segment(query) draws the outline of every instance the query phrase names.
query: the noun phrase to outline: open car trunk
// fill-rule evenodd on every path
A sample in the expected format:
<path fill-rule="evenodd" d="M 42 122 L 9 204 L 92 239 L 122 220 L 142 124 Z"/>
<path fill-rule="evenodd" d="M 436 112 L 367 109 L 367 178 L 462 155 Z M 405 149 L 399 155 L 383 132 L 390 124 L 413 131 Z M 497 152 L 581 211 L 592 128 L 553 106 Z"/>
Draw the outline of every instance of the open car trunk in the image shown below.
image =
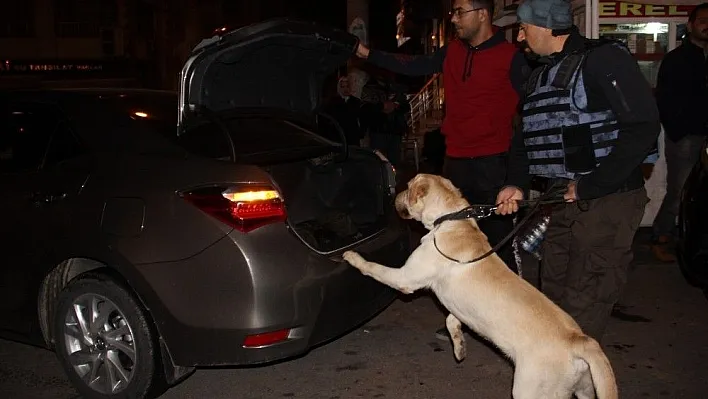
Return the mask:
<path fill-rule="evenodd" d="M 178 135 L 184 147 L 212 158 L 259 166 L 268 171 L 279 187 L 286 203 L 289 225 L 301 239 L 316 251 L 326 253 L 348 246 L 377 233 L 385 227 L 390 177 L 383 161 L 370 151 L 347 149 L 341 130 L 334 133 L 320 126 L 323 82 L 352 57 L 358 44 L 358 38 L 350 33 L 308 22 L 289 19 L 277 19 L 259 23 L 206 39 L 196 46 L 183 67 L 180 77 L 178 122 Z M 230 139 L 230 143 L 223 144 L 224 132 Z M 215 127 L 220 124 L 221 134 Z"/>
<path fill-rule="evenodd" d="M 288 224 L 307 245 L 319 252 L 326 253 L 346 247 L 380 232 L 386 225 L 388 197 L 387 176 L 384 164 L 376 155 L 367 151 L 353 149 L 346 160 L 322 157 L 265 167 L 279 186 L 285 198 L 288 215 Z"/>

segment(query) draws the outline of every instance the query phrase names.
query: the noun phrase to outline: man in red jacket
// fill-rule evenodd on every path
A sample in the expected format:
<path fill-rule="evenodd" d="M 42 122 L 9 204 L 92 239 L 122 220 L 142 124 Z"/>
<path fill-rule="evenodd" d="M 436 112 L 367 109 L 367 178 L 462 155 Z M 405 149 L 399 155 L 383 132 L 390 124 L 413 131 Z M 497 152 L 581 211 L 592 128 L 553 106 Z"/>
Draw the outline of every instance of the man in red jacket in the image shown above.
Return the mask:
<path fill-rule="evenodd" d="M 494 0 L 455 0 L 450 15 L 458 37 L 433 54 L 421 56 L 409 56 L 372 50 L 360 44 L 357 50 L 357 55 L 380 67 L 405 75 L 418 76 L 442 72 L 445 95 L 445 117 L 441 130 L 445 137 L 446 151 L 443 173 L 462 193 L 472 204 L 493 204 L 506 179 L 506 159 L 512 136 L 512 121 L 517 109 L 525 78 L 530 71 L 523 54 L 512 44 L 506 41 L 502 31 L 496 31 L 492 24 L 494 9 Z M 480 221 L 479 226 L 488 237 L 491 245 L 497 244 L 513 229 L 513 221 L 510 217 L 494 217 Z M 508 242 L 498 253 L 510 268 L 515 262 L 511 246 Z M 447 330 L 443 327 L 437 334 L 439 338 L 448 339 Z"/>

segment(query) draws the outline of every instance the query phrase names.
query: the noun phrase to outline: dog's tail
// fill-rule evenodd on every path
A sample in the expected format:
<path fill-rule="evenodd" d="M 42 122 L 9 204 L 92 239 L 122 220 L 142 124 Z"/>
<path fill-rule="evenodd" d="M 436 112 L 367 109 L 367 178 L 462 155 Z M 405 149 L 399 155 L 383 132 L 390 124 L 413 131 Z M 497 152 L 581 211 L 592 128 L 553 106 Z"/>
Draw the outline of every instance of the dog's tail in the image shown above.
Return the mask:
<path fill-rule="evenodd" d="M 574 337 L 573 351 L 575 356 L 585 361 L 589 366 L 592 379 L 598 399 L 618 399 L 618 390 L 613 370 L 609 361 L 598 342 L 589 336 L 580 334 Z"/>

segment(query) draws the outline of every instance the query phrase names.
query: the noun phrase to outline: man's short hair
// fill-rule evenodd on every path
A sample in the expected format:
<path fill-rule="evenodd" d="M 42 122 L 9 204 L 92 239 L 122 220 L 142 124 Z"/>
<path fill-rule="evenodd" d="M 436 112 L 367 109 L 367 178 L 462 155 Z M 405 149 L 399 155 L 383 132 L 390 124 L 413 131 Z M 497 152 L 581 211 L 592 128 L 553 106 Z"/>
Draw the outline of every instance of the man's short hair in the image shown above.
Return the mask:
<path fill-rule="evenodd" d="M 494 13 L 495 7 L 494 0 L 469 0 L 470 5 L 474 8 L 477 9 L 483 9 L 487 10 L 489 15 L 490 19 L 494 19 Z"/>
<path fill-rule="evenodd" d="M 708 9 L 708 3 L 701 3 L 694 8 L 689 15 L 688 23 L 689 22 L 693 23 L 696 19 L 699 11 Z"/>

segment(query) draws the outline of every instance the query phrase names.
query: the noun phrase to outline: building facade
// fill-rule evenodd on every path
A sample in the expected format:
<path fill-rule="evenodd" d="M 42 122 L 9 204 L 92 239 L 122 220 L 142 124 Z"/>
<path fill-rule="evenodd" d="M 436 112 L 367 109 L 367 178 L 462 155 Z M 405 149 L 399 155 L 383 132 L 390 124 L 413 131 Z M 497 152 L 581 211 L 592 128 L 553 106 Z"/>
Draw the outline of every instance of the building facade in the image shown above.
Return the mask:
<path fill-rule="evenodd" d="M 345 30 L 353 15 L 369 20 L 368 0 L 275 0 L 268 2 L 225 0 L 28 0 L 23 2 L 6 2 L 0 15 L 0 83 L 11 81 L 22 85 L 34 80 L 70 81 L 77 80 L 85 84 L 88 79 L 126 78 L 134 81 L 126 84 L 175 90 L 178 73 L 192 48 L 216 29 L 224 26 L 233 29 L 266 19 L 287 16 L 311 20 Z"/>

